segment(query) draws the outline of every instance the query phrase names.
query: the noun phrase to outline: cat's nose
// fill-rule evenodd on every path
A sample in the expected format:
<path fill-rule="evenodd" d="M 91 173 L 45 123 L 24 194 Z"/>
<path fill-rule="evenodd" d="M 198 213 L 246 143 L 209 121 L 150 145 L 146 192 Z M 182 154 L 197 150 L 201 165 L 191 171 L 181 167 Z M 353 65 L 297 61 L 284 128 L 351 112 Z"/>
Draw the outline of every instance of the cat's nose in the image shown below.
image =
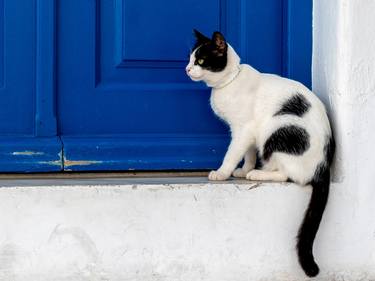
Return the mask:
<path fill-rule="evenodd" d="M 189 73 L 191 70 L 191 66 L 187 66 L 186 68 L 186 72 Z"/>

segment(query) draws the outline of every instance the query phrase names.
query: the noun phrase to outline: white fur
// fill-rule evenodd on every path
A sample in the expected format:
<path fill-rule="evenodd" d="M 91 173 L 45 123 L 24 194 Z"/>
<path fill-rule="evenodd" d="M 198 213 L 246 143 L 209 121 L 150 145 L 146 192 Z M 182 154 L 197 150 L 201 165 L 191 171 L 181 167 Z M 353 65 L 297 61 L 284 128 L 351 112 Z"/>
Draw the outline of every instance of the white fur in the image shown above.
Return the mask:
<path fill-rule="evenodd" d="M 198 65 L 194 65 L 195 57 L 195 51 L 191 54 L 189 63 L 186 69 L 189 76 L 195 81 L 203 81 L 212 88 L 211 99 L 211 104 L 213 111 L 230 126 L 232 139 L 221 166 L 217 171 L 212 171 L 209 175 L 209 180 L 225 180 L 232 174 L 238 177 L 245 177 L 252 180 L 269 180 L 284 181 L 290 178 L 303 185 L 311 180 L 317 167 L 324 159 L 324 148 L 327 138 L 332 134 L 324 106 L 318 98 L 307 88 L 298 82 L 275 75 L 261 73 L 250 66 L 245 64 L 240 64 L 240 59 L 232 47 L 228 45 L 228 64 L 222 72 L 211 72 L 203 69 Z M 278 152 L 274 152 L 268 162 L 266 162 L 263 171 L 253 170 L 255 165 L 255 148 L 259 149 L 261 154 L 265 142 L 275 130 L 288 124 L 294 124 L 304 128 L 310 136 L 310 147 L 301 155 L 294 155 Z M 298 92 L 310 102 L 311 107 L 301 118 L 290 114 L 274 116 L 284 102 Z M 236 169 L 237 165 L 245 157 L 244 167 Z"/>

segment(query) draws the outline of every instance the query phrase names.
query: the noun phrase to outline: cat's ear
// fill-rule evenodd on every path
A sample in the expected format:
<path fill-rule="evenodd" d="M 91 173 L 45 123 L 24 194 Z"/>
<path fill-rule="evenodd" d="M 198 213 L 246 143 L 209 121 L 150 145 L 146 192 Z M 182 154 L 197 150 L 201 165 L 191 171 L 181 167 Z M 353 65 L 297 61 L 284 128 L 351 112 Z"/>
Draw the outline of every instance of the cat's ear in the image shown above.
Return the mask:
<path fill-rule="evenodd" d="M 217 31 L 213 33 L 212 37 L 212 41 L 216 48 L 216 51 L 217 55 L 222 56 L 227 52 L 227 46 L 228 48 L 226 41 L 224 37 L 220 32 Z"/>
<path fill-rule="evenodd" d="M 210 42 L 211 40 L 207 37 L 198 31 L 199 30 L 193 29 L 194 34 L 197 41 L 197 45 L 199 45 Z"/>

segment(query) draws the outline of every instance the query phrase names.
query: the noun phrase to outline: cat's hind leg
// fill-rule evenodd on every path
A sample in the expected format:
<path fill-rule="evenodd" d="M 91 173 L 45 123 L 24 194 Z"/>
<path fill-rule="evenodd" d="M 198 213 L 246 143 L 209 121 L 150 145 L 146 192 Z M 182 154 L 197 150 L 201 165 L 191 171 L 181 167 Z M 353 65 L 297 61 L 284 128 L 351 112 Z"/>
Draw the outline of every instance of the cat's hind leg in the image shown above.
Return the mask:
<path fill-rule="evenodd" d="M 246 179 L 256 181 L 274 181 L 285 182 L 289 179 L 288 178 L 285 174 L 278 170 L 274 171 L 261 170 L 253 169 L 246 174 Z"/>
<path fill-rule="evenodd" d="M 256 162 L 256 149 L 255 147 L 251 147 L 246 153 L 244 159 L 244 163 L 242 167 L 240 168 L 238 168 L 231 174 L 235 177 L 241 178 L 245 178 L 247 174 L 250 171 L 254 169 Z"/>

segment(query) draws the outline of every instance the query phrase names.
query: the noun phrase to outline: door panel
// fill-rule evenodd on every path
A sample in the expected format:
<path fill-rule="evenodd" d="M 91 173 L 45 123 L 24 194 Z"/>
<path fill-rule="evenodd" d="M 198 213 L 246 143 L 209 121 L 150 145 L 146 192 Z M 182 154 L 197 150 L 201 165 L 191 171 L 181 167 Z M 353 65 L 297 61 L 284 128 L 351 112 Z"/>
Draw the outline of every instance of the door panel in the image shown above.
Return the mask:
<path fill-rule="evenodd" d="M 0 22 L 0 106 L 0 132 L 5 135 L 32 135 L 34 132 L 34 107 L 28 106 L 34 102 L 35 95 L 34 80 L 35 70 L 34 65 L 35 51 L 35 40 L 34 36 L 35 25 L 29 23 L 35 22 L 35 1 L 22 1 L 24 6 L 20 7 L 20 1 L 12 1 L 0 0 L 0 13 L 1 17 Z"/>
<path fill-rule="evenodd" d="M 57 171 L 62 170 L 61 144 L 56 131 L 56 119 L 54 109 L 54 90 L 48 91 L 47 84 L 51 85 L 50 89 L 54 88 L 53 81 L 48 79 L 53 71 L 53 64 L 45 64 L 53 50 L 48 42 L 53 41 L 53 36 L 45 32 L 47 28 L 54 29 L 53 22 L 49 22 L 49 18 L 53 15 L 54 8 L 50 1 L 40 0 L 0 0 L 0 172 L 24 172 Z"/>
<path fill-rule="evenodd" d="M 121 36 L 127 32 L 124 26 L 128 21 L 124 20 L 123 7 L 119 4 L 128 1 L 73 1 L 60 1 L 59 57 L 59 99 L 60 129 L 62 135 L 107 135 L 150 133 L 195 133 L 197 129 L 204 133 L 208 130 L 221 131 L 222 126 L 214 123 L 215 127 L 211 128 L 213 118 L 200 101 L 208 99 L 207 90 L 203 85 L 191 83 L 183 72 L 189 51 L 191 38 L 191 27 L 179 35 L 184 41 L 174 53 L 174 59 L 168 59 L 169 48 L 167 43 L 159 44 L 164 51 L 153 50 L 154 44 L 147 41 L 158 34 L 143 38 L 135 29 L 132 34 Z M 130 46 L 130 53 L 124 43 L 128 40 L 139 42 L 141 46 L 150 45 L 150 50 L 136 55 Z M 201 119 L 200 125 L 185 121 L 189 114 L 192 118 Z M 169 43 L 175 47 L 172 34 Z M 80 11 L 86 11 L 84 21 Z M 154 59 L 157 53 L 160 53 L 161 59 Z M 208 27 L 217 30 L 220 26 Z M 74 17 L 74 10 L 79 14 Z M 186 107 L 186 103 L 193 107 Z"/>
<path fill-rule="evenodd" d="M 116 17 L 115 29 L 118 29 L 118 40 L 120 55 L 123 61 L 133 61 L 137 62 L 148 61 L 158 64 L 158 62 L 184 62 L 186 59 L 186 51 L 190 46 L 190 40 L 187 40 L 186 35 L 191 33 L 192 21 L 196 26 L 201 26 L 205 25 L 209 30 L 220 29 L 220 8 L 223 1 L 218 0 L 202 1 L 198 0 L 184 1 L 166 1 L 162 2 L 145 0 L 133 0 L 127 1 L 115 0 L 114 13 Z M 111 16 L 112 12 L 104 14 Z"/>
<path fill-rule="evenodd" d="M 197 28 L 207 34 L 220 29 L 239 53 L 244 62 L 250 63 L 261 71 L 284 74 L 284 31 L 283 0 L 254 0 L 250 1 L 236 0 L 184 0 L 180 1 L 168 0 L 161 1 L 138 0 L 88 0 L 84 1 L 66 0 L 58 2 L 58 49 L 57 56 L 58 126 L 64 145 L 65 170 L 186 169 L 210 169 L 218 166 L 225 152 L 229 139 L 227 127 L 214 116 L 209 106 L 209 89 L 201 83 L 194 83 L 187 78 L 184 70 L 193 41 L 192 29 Z"/>

